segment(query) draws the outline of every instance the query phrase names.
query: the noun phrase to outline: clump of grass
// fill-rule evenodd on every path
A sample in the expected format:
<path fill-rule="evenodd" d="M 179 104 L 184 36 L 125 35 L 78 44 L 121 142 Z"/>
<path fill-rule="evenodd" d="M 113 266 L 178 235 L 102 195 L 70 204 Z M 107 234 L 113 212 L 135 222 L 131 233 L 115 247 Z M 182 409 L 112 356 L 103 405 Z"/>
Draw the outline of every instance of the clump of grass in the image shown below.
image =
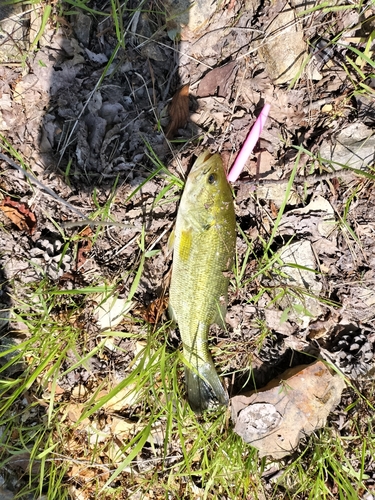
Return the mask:
<path fill-rule="evenodd" d="M 2 362 L 0 388 L 0 467 L 5 471 L 22 465 L 21 475 L 26 478 L 23 488 L 20 481 L 20 494 L 33 491 L 36 497 L 46 492 L 50 500 L 79 496 L 98 499 L 142 497 L 151 490 L 156 498 L 203 498 L 207 499 L 270 498 L 359 498 L 366 486 L 366 467 L 374 453 L 374 430 L 367 409 L 371 408 L 370 397 L 341 410 L 352 417 L 352 411 L 358 406 L 362 421 L 348 436 L 334 424 L 318 432 L 286 462 L 277 465 L 284 470 L 277 480 L 268 484 L 262 475 L 271 464 L 267 459 L 259 460 L 256 450 L 242 441 L 232 430 L 228 412 L 224 410 L 197 417 L 186 404 L 182 380 L 183 364 L 178 351 L 170 345 L 169 324 L 149 325 L 132 317 L 116 331 L 99 332 L 93 345 L 88 339 L 87 324 L 81 327 L 75 319 L 82 311 L 90 310 L 89 301 L 101 293 L 111 294 L 110 287 L 90 286 L 80 289 L 62 290 L 43 278 L 18 296 L 15 289 L 12 317 L 25 330 L 14 345 L 8 342 L 0 355 Z M 278 293 L 271 299 L 274 303 L 288 295 L 302 297 L 307 291 L 283 286 L 286 271 L 278 267 L 280 257 L 273 249 L 282 215 L 286 208 L 302 152 L 313 156 L 300 147 L 294 167 L 286 188 L 286 195 L 267 241 L 262 241 L 263 255 L 255 255 L 253 242 L 240 229 L 239 234 L 247 246 L 244 256 L 238 257 L 233 288 L 245 290 L 255 279 L 277 275 Z M 124 337 L 141 346 L 129 363 L 121 379 L 116 379 L 115 369 L 93 381 L 86 394 L 76 397 L 67 390 L 60 396 L 61 379 L 78 368 L 87 369 L 93 355 L 107 356 L 109 340 L 115 351 L 122 352 L 114 341 Z M 367 43 L 364 52 L 350 49 L 359 60 L 347 56 L 349 72 L 355 72 L 353 92 L 374 92 L 367 84 L 368 69 L 373 68 Z M 154 202 L 161 203 L 164 195 L 181 188 L 182 182 L 171 174 L 147 144 L 149 157 L 156 168 L 130 198 L 156 175 L 163 175 L 169 180 Z M 152 259 L 157 251 L 146 245 L 147 234 L 144 229 L 139 238 L 139 256 L 135 270 L 124 270 L 134 278 L 128 297 L 129 301 L 135 296 L 147 259 Z M 101 84 L 119 50 L 125 49 L 122 16 L 127 4 L 110 0 L 118 45 L 96 86 Z M 135 425 L 125 440 L 110 434 L 102 440 L 106 423 L 116 416 L 127 420 Z M 79 9 L 96 16 L 110 15 L 91 8 L 89 2 L 68 0 L 70 15 Z M 107 220 L 111 217 L 111 200 L 103 207 L 97 202 L 94 192 L 95 218 Z M 115 412 L 110 409 L 109 403 L 124 393 L 131 401 Z M 261 285 L 252 300 L 255 304 L 266 294 L 271 295 L 271 287 Z M 255 274 L 248 276 L 248 262 L 251 257 L 260 263 Z M 116 460 L 107 453 L 112 440 L 116 442 L 120 459 Z M 264 324 L 260 324 L 259 347 L 269 333 Z M 45 9 L 40 32 L 35 39 L 36 46 L 51 10 Z M 351 201 L 350 197 L 341 223 L 345 227 Z M 76 360 L 67 367 L 66 360 L 72 353 Z M 70 417 L 79 407 L 78 418 Z M 99 228 L 93 239 L 100 236 Z M 321 8 L 330 8 L 327 2 Z"/>
<path fill-rule="evenodd" d="M 166 327 L 161 327 L 149 337 L 151 330 L 144 326 L 136 337 L 149 339 L 134 359 L 128 375 L 103 396 L 99 395 L 105 386 L 105 379 L 92 389 L 92 394 L 81 404 L 82 412 L 77 421 L 70 421 L 67 416 L 76 403 L 66 398 L 60 399 L 57 393 L 62 377 L 74 368 L 86 366 L 86 361 L 104 347 L 103 341 L 90 351 L 77 352 L 77 346 L 82 344 L 83 331 L 66 321 L 60 323 L 54 314 L 60 296 L 44 282 L 31 296 L 34 302 L 38 299 L 39 307 L 31 309 L 24 303 L 17 303 L 17 319 L 27 327 L 28 339 L 2 353 L 3 358 L 11 358 L 3 367 L 3 374 L 14 363 L 22 362 L 23 368 L 16 378 L 4 377 L 2 381 L 0 425 L 4 430 L 2 443 L 1 464 L 5 468 L 20 456 L 28 461 L 25 472 L 30 475 L 29 487 L 39 494 L 47 489 L 49 499 L 65 498 L 60 485 L 72 483 L 88 493 L 95 492 L 95 498 L 108 498 L 108 488 L 120 495 L 126 495 L 121 485 L 125 481 L 130 491 L 149 489 L 149 469 L 153 470 L 154 479 L 164 492 L 180 491 L 182 486 L 192 493 L 198 488 L 208 498 L 215 498 L 217 490 L 226 495 L 234 491 L 240 496 L 251 489 L 252 479 L 243 480 L 244 466 L 244 454 L 254 456 L 254 450 L 245 451 L 246 446 L 231 432 L 225 412 L 197 418 L 186 404 L 181 389 L 181 362 L 177 352 L 169 348 Z M 100 415 L 111 416 L 105 405 L 126 388 L 135 395 L 130 412 L 138 429 L 129 441 L 121 443 L 119 448 L 124 458 L 115 466 L 109 461 L 103 463 L 106 445 L 89 446 L 87 440 L 93 442 L 88 430 L 83 430 L 79 424 L 84 421 L 97 422 Z M 84 468 L 106 470 L 102 480 L 96 476 L 85 484 L 84 477 L 71 477 L 70 472 L 77 461 L 81 463 L 81 474 Z M 67 370 L 64 364 L 68 351 L 75 352 L 77 362 Z M 130 479 L 140 465 L 148 471 L 132 485 Z M 82 295 L 79 290 L 76 295 L 69 293 L 70 307 L 77 308 L 77 297 Z M 154 428 L 162 428 L 162 441 L 155 444 Z M 245 461 L 245 470 L 254 474 L 254 461 L 249 459 Z M 82 441 L 79 454 L 71 443 Z M 121 335 L 120 331 L 110 335 Z"/>

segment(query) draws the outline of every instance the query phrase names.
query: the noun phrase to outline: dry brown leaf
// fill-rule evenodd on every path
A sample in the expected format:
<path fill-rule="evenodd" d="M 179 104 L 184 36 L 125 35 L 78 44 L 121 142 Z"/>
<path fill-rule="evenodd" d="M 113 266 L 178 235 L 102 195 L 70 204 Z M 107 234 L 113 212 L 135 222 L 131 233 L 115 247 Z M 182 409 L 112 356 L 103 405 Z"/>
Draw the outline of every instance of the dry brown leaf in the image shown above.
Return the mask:
<path fill-rule="evenodd" d="M 169 113 L 170 121 L 166 131 L 166 135 L 167 139 L 172 139 L 178 129 L 185 126 L 188 120 L 189 116 L 189 84 L 186 84 L 176 91 L 172 99 L 172 101 L 169 107 Z"/>
<path fill-rule="evenodd" d="M 17 202 L 10 199 L 10 197 L 6 197 L 0 204 L 0 208 L 7 217 L 21 230 L 27 230 L 31 235 L 35 232 L 37 224 L 36 218 L 33 212 L 30 211 L 24 203 Z"/>
<path fill-rule="evenodd" d="M 68 476 L 75 479 L 79 478 L 79 481 L 84 484 L 92 481 L 100 475 L 100 477 L 104 482 L 109 476 L 108 469 L 98 467 L 96 464 L 92 465 L 88 463 L 87 464 L 83 462 L 77 462 L 72 464 L 72 469 L 68 472 Z"/>
<path fill-rule="evenodd" d="M 136 422 L 120 417 L 114 416 L 112 417 L 111 430 L 114 435 L 118 436 L 122 439 L 127 439 L 135 431 L 136 427 Z"/>
<path fill-rule="evenodd" d="M 236 66 L 236 62 L 234 61 L 222 66 L 221 66 L 210 71 L 203 77 L 199 85 L 197 92 L 197 97 L 217 96 L 225 98 L 230 90 L 230 79 L 234 70 Z"/>
<path fill-rule="evenodd" d="M 271 199 L 270 203 L 270 207 L 271 211 L 273 217 L 276 218 L 278 214 L 278 209 L 273 201 Z"/>
<path fill-rule="evenodd" d="M 143 319 L 147 322 L 151 324 L 157 324 L 159 321 L 163 313 L 166 309 L 168 304 L 168 298 L 164 297 L 160 297 L 151 302 L 145 309 L 139 311 L 139 313 Z"/>
<path fill-rule="evenodd" d="M 114 412 L 123 410 L 127 406 L 129 406 L 135 403 L 139 394 L 139 388 L 134 384 L 130 384 L 122 389 L 117 391 L 117 393 L 108 400 L 103 406 L 105 409 Z M 105 397 L 112 388 L 112 385 L 106 390 L 100 391 L 98 398 Z"/>
<path fill-rule="evenodd" d="M 76 264 L 77 270 L 83 266 L 86 261 L 88 252 L 90 252 L 92 248 L 92 239 L 93 233 L 90 227 L 87 227 L 79 233 L 82 238 L 78 245 L 77 257 Z"/>
<path fill-rule="evenodd" d="M 53 392 L 55 395 L 56 396 L 61 395 L 65 393 L 65 390 L 57 384 L 56 385 L 53 391 Z M 53 388 L 53 386 L 52 382 L 49 382 L 48 385 L 48 389 L 47 387 L 48 393 L 51 393 Z"/>

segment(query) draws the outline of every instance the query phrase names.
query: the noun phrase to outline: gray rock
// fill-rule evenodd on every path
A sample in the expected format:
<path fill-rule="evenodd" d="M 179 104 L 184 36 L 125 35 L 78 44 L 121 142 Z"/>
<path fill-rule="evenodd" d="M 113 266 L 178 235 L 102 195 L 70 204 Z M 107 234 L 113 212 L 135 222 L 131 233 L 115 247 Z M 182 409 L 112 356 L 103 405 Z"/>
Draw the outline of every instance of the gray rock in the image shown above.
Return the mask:
<path fill-rule="evenodd" d="M 236 396 L 231 399 L 231 407 L 232 419 L 235 425 L 234 432 L 241 436 L 244 441 L 259 449 L 259 457 L 269 456 L 279 459 L 289 455 L 297 448 L 300 439 L 314 432 L 325 425 L 327 417 L 340 401 L 342 392 L 345 387 L 345 382 L 342 377 L 330 370 L 322 361 L 318 360 L 310 365 L 302 365 L 287 370 L 276 379 L 272 380 L 265 388 L 242 395 Z"/>
<path fill-rule="evenodd" d="M 10 491 L 1 486 L 0 487 L 0 496 L 1 500 L 12 500 L 15 498 L 14 494 Z"/>
<path fill-rule="evenodd" d="M 90 33 L 91 29 L 92 21 L 91 17 L 87 15 L 80 11 L 73 17 L 73 24 L 76 37 L 81 42 L 84 47 L 88 46 L 90 39 Z"/>
<path fill-rule="evenodd" d="M 323 162 L 330 163 L 335 170 L 341 170 L 344 166 L 357 169 L 364 169 L 365 167 L 374 163 L 375 153 L 375 136 L 373 130 L 360 122 L 355 122 L 342 129 L 334 139 L 330 143 L 324 142 L 320 150 L 320 155 Z"/>
<path fill-rule="evenodd" d="M 8 5 L 0 6 L 0 44 L 1 48 L 0 53 L 0 62 L 3 62 L 15 60 L 19 60 L 24 50 L 26 50 L 26 32 L 23 20 L 23 7 L 21 3 L 13 5 Z"/>
<path fill-rule="evenodd" d="M 274 84 L 280 84 L 285 83 L 297 77 L 302 70 L 307 51 L 307 47 L 304 41 L 302 27 L 300 23 L 298 23 L 293 10 L 287 2 L 283 10 L 275 17 L 267 27 L 265 38 L 261 42 L 258 49 L 259 56 L 263 61 L 266 67 L 267 72 L 274 82 Z"/>
<path fill-rule="evenodd" d="M 217 2 L 213 2 L 212 0 L 197 0 L 194 2 L 187 0 L 168 0 L 165 5 L 169 14 L 169 17 L 177 24 L 176 28 L 178 32 L 181 26 L 187 26 L 190 30 L 194 31 L 204 26 L 210 19 L 216 10 L 217 6 Z"/>

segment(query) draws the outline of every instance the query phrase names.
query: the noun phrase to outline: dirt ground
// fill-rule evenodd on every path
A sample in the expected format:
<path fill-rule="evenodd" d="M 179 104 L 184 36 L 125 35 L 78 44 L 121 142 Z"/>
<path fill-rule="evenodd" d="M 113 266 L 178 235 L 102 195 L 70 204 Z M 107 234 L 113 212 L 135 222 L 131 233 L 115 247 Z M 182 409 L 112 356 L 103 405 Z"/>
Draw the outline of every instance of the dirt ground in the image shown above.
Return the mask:
<path fill-rule="evenodd" d="M 0 234 L 4 311 L 15 304 L 11 298 L 26 299 L 29 284 L 46 279 L 60 290 L 89 287 L 103 282 L 118 283 L 119 298 L 127 298 L 139 261 L 139 235 L 144 227 L 146 249 L 161 251 L 147 259 L 133 301 L 132 318 L 150 319 L 156 304 L 165 310 L 171 257 L 167 250 L 168 236 L 176 216 L 181 183 L 195 158 L 204 149 L 219 151 L 228 170 L 265 102 L 271 105 L 270 115 L 257 147 L 234 187 L 238 231 L 237 254 L 241 278 L 231 280 L 226 333 L 213 326 L 211 344 L 215 362 L 223 374 L 238 373 L 226 378 L 232 397 L 242 391 L 250 369 L 253 374 L 247 388 L 262 387 L 288 367 L 303 364 L 320 355 L 358 384 L 370 384 L 374 374 L 375 234 L 374 162 L 375 86 L 373 66 L 359 62 L 350 45 L 364 52 L 369 34 L 375 30 L 375 10 L 369 1 L 362 9 L 314 10 L 303 16 L 301 3 L 242 1 L 226 1 L 204 26 L 194 30 L 184 27 L 179 35 L 171 6 L 164 17 L 159 2 L 148 1 L 136 15 L 139 2 L 129 2 L 121 17 L 125 35 L 119 44 L 108 1 L 91 2 L 90 8 L 104 12 L 101 17 L 87 10 L 78 11 L 63 3 L 53 5 L 52 14 L 35 46 L 27 45 L 41 26 L 40 10 L 15 12 L 24 21 L 5 44 L 0 69 L 0 132 L 3 137 L 0 160 L 2 209 L 0 215 L 3 229 Z M 136 347 L 130 340 L 118 339 L 123 355 L 115 354 L 105 364 L 98 354 L 90 359 L 90 372 L 79 368 L 58 380 L 65 395 L 94 377 L 102 378 L 111 366 L 120 378 L 126 373 Z M 80 318 L 94 348 L 100 326 L 92 308 L 86 302 Z M 124 224 L 87 228 L 67 224 L 93 215 L 99 220 Z M 292 11 L 291 33 L 273 23 Z M 296 46 L 301 53 L 298 65 L 290 64 L 284 58 Z M 8 159 L 27 168 L 34 178 L 28 180 Z M 116 329 L 141 328 L 136 322 L 123 324 Z M 171 332 L 171 345 L 179 347 L 178 333 Z M 296 177 L 285 204 L 288 179 Z M 342 407 L 349 405 L 350 393 L 345 391 Z M 12 317 L 9 330 L 18 329 Z M 293 262 L 295 274 L 284 264 Z M 280 259 L 267 266 L 278 252 Z M 19 153 L 18 159 L 7 145 Z M 268 241 L 268 261 L 264 257 Z"/>

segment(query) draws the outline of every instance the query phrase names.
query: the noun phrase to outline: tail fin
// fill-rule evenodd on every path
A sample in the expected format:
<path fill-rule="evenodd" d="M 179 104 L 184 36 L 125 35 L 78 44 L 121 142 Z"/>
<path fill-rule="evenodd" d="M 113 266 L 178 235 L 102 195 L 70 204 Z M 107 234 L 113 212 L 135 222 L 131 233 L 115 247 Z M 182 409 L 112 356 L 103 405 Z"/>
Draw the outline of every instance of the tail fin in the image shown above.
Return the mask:
<path fill-rule="evenodd" d="M 229 402 L 228 395 L 222 384 L 212 361 L 209 361 L 205 363 L 197 366 L 197 371 L 194 371 L 187 367 L 185 367 L 185 377 L 187 389 L 187 394 L 189 403 L 193 411 L 197 413 L 201 413 L 207 409 L 218 405 L 227 406 Z"/>

